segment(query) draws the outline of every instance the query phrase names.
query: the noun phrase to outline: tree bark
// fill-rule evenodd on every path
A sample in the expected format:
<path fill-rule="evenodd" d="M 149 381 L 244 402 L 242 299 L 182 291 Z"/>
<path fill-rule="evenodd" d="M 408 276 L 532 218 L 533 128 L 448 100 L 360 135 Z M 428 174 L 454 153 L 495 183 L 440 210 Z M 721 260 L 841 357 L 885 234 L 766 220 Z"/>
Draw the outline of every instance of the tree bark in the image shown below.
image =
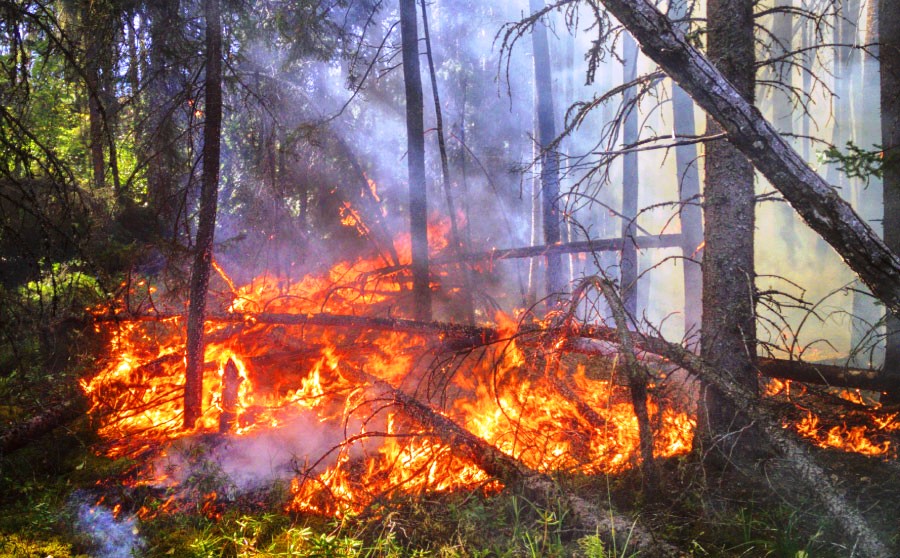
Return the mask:
<path fill-rule="evenodd" d="M 203 135 L 203 162 L 199 217 L 190 285 L 189 311 L 187 321 L 186 360 L 186 380 L 184 398 L 184 429 L 192 429 L 202 413 L 202 388 L 204 355 L 203 326 L 205 321 L 206 299 L 210 275 L 217 206 L 222 115 L 222 32 L 219 0 L 205 0 L 206 35 L 205 116 Z"/>
<path fill-rule="evenodd" d="M 716 141 L 706 144 L 704 199 L 705 241 L 703 264 L 701 356 L 715 369 L 728 371 L 736 382 L 753 395 L 758 391 L 754 362 L 756 354 L 755 311 L 754 225 L 755 215 L 754 170 L 748 159 L 729 142 Z M 710 0 L 707 4 L 707 51 L 710 59 L 746 101 L 753 102 L 755 77 L 753 0 Z M 723 396 L 715 385 L 704 385 L 698 417 L 698 435 L 694 438 L 696 446 L 704 451 L 714 447 L 727 455 L 744 454 L 755 445 L 741 433 L 749 432 L 747 417 L 738 414 L 733 402 Z M 722 130 L 712 116 L 707 117 L 707 133 L 718 133 Z"/>
<path fill-rule="evenodd" d="M 538 146 L 540 150 L 540 171 L 543 231 L 545 244 L 550 245 L 560 243 L 559 180 L 559 154 L 550 148 L 556 136 L 550 56 L 546 25 L 539 21 L 534 24 L 532 31 L 533 57 L 536 97 L 536 105 L 538 129 Z M 555 306 L 559 295 L 564 289 L 564 278 L 560 255 L 549 252 L 546 256 L 546 286 L 549 304 Z M 530 0 L 530 7 L 532 14 L 545 8 L 543 0 Z"/>
<path fill-rule="evenodd" d="M 785 457 L 785 461 L 807 488 L 822 504 L 862 555 L 871 558 L 887 558 L 892 555 L 858 510 L 851 504 L 838 489 L 825 469 L 818 464 L 808 450 L 793 434 L 782 428 L 779 420 L 774 419 L 778 414 L 728 373 L 712 365 L 679 346 L 660 340 L 644 338 L 642 343 L 650 350 L 665 357 L 675 364 L 695 375 L 706 383 L 711 384 L 745 416 L 752 420 L 771 445 Z"/>
<path fill-rule="evenodd" d="M 638 269 L 638 256 L 635 243 L 629 240 L 635 238 L 637 231 L 637 222 L 639 186 L 638 152 L 630 151 L 623 155 L 622 223 L 621 232 L 624 241 L 620 259 L 620 282 L 625 312 L 632 316 L 638 315 L 637 293 Z M 632 145 L 638 141 L 638 113 L 636 85 L 623 90 L 623 107 L 626 112 L 623 124 L 623 139 L 625 146 Z M 623 83 L 632 83 L 637 75 L 637 65 L 638 51 L 636 42 L 630 34 L 626 33 L 623 39 Z"/>
<path fill-rule="evenodd" d="M 6 455 L 29 444 L 45 434 L 81 416 L 85 411 L 85 401 L 81 398 L 74 398 L 48 408 L 30 419 L 18 424 L 0 435 L 0 456 Z"/>
<path fill-rule="evenodd" d="M 879 35 L 881 110 L 881 142 L 883 150 L 882 167 L 883 171 L 884 231 L 884 240 L 887 247 L 895 253 L 900 253 L 900 97 L 897 92 L 900 91 L 900 1 L 880 0 L 878 17 Z M 900 381 L 900 317 L 896 313 L 887 315 L 887 341 L 884 372 L 886 377 Z M 900 401 L 900 392 L 890 396 L 892 401 Z"/>
<path fill-rule="evenodd" d="M 601 0 L 603 4 L 637 39 L 646 55 L 655 61 L 690 94 L 697 104 L 715 118 L 728 135 L 729 141 L 749 158 L 753 163 L 784 196 L 811 228 L 826 240 L 891 312 L 900 313 L 900 259 L 830 186 L 812 170 L 764 118 L 752 104 L 742 97 L 740 91 L 676 30 L 670 21 L 648 0 Z"/>
<path fill-rule="evenodd" d="M 405 88 L 407 140 L 407 156 L 409 180 L 409 205 L 412 258 L 414 313 L 416 319 L 426 321 L 431 319 L 431 297 L 428 254 L 427 205 L 424 153 L 424 120 L 423 97 L 419 59 L 417 21 L 415 0 L 400 0 L 400 15 L 403 69 Z"/>
<path fill-rule="evenodd" d="M 164 236 L 174 238 L 178 229 L 177 216 L 178 212 L 175 201 L 177 186 L 176 174 L 179 167 L 179 157 L 176 145 L 177 130 L 173 115 L 176 98 L 174 58 L 175 38 L 173 30 L 180 29 L 179 18 L 179 0 L 157 0 L 147 3 L 150 41 L 149 67 L 144 78 L 147 90 L 146 103 L 147 116 L 146 139 L 147 143 L 142 154 L 147 160 L 147 174 L 148 202 L 160 223 L 160 231 Z"/>
<path fill-rule="evenodd" d="M 792 82 L 793 68 L 790 64 L 783 62 L 770 67 L 773 81 L 782 85 L 772 90 L 773 124 L 781 134 L 793 134 L 793 116 L 792 96 L 794 91 Z M 772 33 L 773 47 L 770 51 L 770 57 L 789 56 L 793 50 L 793 0 L 777 0 L 774 8 L 782 10 L 773 14 Z M 794 211 L 788 206 L 779 203 L 775 214 L 778 229 L 782 238 L 787 239 L 785 246 L 788 258 L 792 261 L 796 258 L 796 232 L 794 228 Z"/>

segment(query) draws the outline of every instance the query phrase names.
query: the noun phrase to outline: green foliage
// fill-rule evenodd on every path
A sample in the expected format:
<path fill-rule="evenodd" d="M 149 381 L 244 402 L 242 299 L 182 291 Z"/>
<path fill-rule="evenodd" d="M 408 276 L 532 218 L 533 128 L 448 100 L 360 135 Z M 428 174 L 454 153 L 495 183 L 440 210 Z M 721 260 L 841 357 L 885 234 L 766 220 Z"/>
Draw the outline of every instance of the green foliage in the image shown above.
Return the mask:
<path fill-rule="evenodd" d="M 846 146 L 846 153 L 841 152 L 837 147 L 833 146 L 818 154 L 819 162 L 829 164 L 837 164 L 840 171 L 850 178 L 857 178 L 867 182 L 873 177 L 882 178 L 882 165 L 883 149 L 877 145 L 871 150 L 863 149 L 851 141 L 847 141 Z"/>

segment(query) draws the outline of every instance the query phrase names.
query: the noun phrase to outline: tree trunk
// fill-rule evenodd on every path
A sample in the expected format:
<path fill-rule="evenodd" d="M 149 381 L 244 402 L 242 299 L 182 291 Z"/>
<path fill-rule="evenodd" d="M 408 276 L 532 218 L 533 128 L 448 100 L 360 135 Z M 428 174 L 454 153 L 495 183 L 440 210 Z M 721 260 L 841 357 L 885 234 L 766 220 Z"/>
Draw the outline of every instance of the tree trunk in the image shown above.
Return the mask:
<path fill-rule="evenodd" d="M 81 14 L 81 31 L 84 44 L 84 51 L 85 63 L 84 72 L 86 83 L 88 102 L 89 140 L 90 154 L 94 188 L 99 191 L 104 190 L 106 166 L 103 146 L 104 142 L 104 118 L 105 112 L 101 104 L 101 79 L 103 27 L 104 14 L 99 13 L 101 8 L 96 7 L 90 2 L 86 2 L 82 5 Z"/>
<path fill-rule="evenodd" d="M 703 301 L 701 355 L 714 369 L 727 371 L 749 392 L 755 394 L 758 390 L 754 363 L 756 352 L 754 282 L 754 232 L 755 198 L 753 165 L 730 143 L 722 140 L 706 143 L 704 200 L 705 234 L 706 243 L 703 258 Z M 707 5 L 708 39 L 708 56 L 748 103 L 753 101 L 755 83 L 753 17 L 753 0 L 710 0 Z M 728 455 L 752 446 L 752 441 L 743 440 L 737 446 L 738 438 L 748 425 L 747 418 L 738 414 L 734 404 L 722 395 L 715 386 L 705 385 L 698 418 L 698 433 L 694 443 L 716 447 Z M 721 129 L 712 117 L 707 118 L 707 133 L 719 133 Z"/>
<path fill-rule="evenodd" d="M 442 176 L 451 228 L 452 244 L 456 253 L 460 255 L 466 252 L 466 246 L 463 242 L 458 226 L 456 209 L 454 200 L 449 161 L 446 145 L 443 121 L 443 113 L 439 93 L 428 22 L 427 8 L 425 0 L 420 0 L 422 11 L 423 30 L 435 111 L 435 124 L 441 164 Z M 461 294 L 462 315 L 467 323 L 474 324 L 475 320 L 471 273 L 467 265 L 461 264 L 460 269 L 463 279 L 464 290 Z"/>
<path fill-rule="evenodd" d="M 900 259 L 834 190 L 812 170 L 762 116 L 720 72 L 647 0 L 601 0 L 603 4 L 637 39 L 646 55 L 655 61 L 692 96 L 696 103 L 716 119 L 728 135 L 729 141 L 747 156 L 753 163 L 784 196 L 812 229 L 824 237 L 880 300 L 894 313 L 900 313 Z"/>
<path fill-rule="evenodd" d="M 624 241 L 620 259 L 620 283 L 625 311 L 632 316 L 638 316 L 637 294 L 638 268 L 638 258 L 636 245 L 633 241 L 637 233 L 638 191 L 639 186 L 638 153 L 631 150 L 623 155 L 622 223 L 621 232 Z M 638 140 L 638 114 L 636 86 L 625 89 L 623 93 L 623 107 L 626 112 L 623 124 L 623 142 L 625 146 L 635 144 Z M 637 75 L 637 63 L 638 51 L 636 42 L 630 34 L 626 33 L 623 38 L 623 83 L 632 83 Z"/>
<path fill-rule="evenodd" d="M 147 119 L 147 144 L 143 155 L 147 160 L 148 203 L 156 215 L 163 235 L 174 238 L 178 229 L 176 204 L 175 200 L 177 185 L 176 174 L 180 165 L 176 144 L 177 133 L 173 115 L 176 93 L 174 85 L 175 77 L 173 50 L 175 46 L 173 30 L 179 29 L 179 0 L 158 0 L 147 3 L 147 12 L 150 20 L 149 29 L 150 40 L 149 67 L 144 77 L 147 89 L 146 101 Z"/>
<path fill-rule="evenodd" d="M 190 298 L 187 325 L 186 356 L 186 379 L 184 399 L 184 428 L 191 430 L 202 413 L 202 389 L 204 352 L 203 327 L 205 319 L 206 298 L 210 275 L 217 206 L 222 115 L 222 32 L 219 0 L 205 0 L 204 7 L 207 27 L 206 36 L 205 114 L 203 133 L 203 163 L 198 227 L 195 247 L 195 254 L 190 283 Z"/>
<path fill-rule="evenodd" d="M 900 97 L 897 93 L 900 89 L 900 2 L 889 0 L 880 0 L 878 17 L 879 33 L 881 108 L 881 142 L 883 149 L 883 160 L 884 240 L 887 247 L 895 253 L 900 253 Z M 900 318 L 896 313 L 887 316 L 887 343 L 884 370 L 885 376 L 900 380 Z M 894 402 L 900 400 L 900 394 L 893 394 L 891 398 Z"/>
<path fill-rule="evenodd" d="M 702 259 L 703 230 L 697 145 L 681 145 L 676 147 L 676 168 L 679 191 L 683 262 L 685 339 L 688 339 L 699 334 L 701 325 L 702 305 L 702 269 L 699 263 Z M 692 136 L 696 134 L 693 102 L 681 87 L 673 83 L 672 99 L 673 107 L 673 123 L 676 136 Z M 686 0 L 677 0 L 670 3 L 669 14 L 675 20 L 685 20 L 689 15 Z M 686 33 L 689 29 L 689 25 L 686 21 L 678 25 L 681 31 Z"/>
<path fill-rule="evenodd" d="M 860 15 L 859 24 L 866 26 L 861 43 L 870 46 L 859 54 L 862 63 L 854 69 L 852 91 L 866 91 L 866 96 L 856 95 L 852 97 L 855 119 L 854 134 L 860 147 L 871 149 L 873 145 L 880 144 L 880 93 L 878 84 L 879 76 L 877 48 L 878 34 L 877 12 L 878 0 L 867 0 L 864 4 L 865 11 Z M 864 286 L 857 285 L 862 292 L 853 291 L 852 298 L 851 364 L 864 367 L 883 367 L 883 353 L 876 346 L 880 327 L 884 322 L 884 312 Z M 853 186 L 853 203 L 856 210 L 875 230 L 883 229 L 881 222 L 882 214 L 882 196 L 881 181 L 876 177 L 870 177 L 866 180 L 855 179 Z"/>
<path fill-rule="evenodd" d="M 542 208 L 542 221 L 545 245 L 560 243 L 559 180 L 559 155 L 551 146 L 556 137 L 550 57 L 546 25 L 542 22 L 535 22 L 532 32 L 534 72 L 537 103 L 538 140 L 541 164 L 540 172 Z M 549 304 L 555 306 L 558 296 L 564 289 L 561 259 L 558 254 L 548 254 L 546 258 L 546 286 Z M 544 6 L 543 0 L 530 0 L 530 8 L 532 13 L 542 10 Z"/>
<path fill-rule="evenodd" d="M 426 182 L 424 156 L 424 120 L 423 97 L 419 59 L 417 21 L 415 0 L 400 0 L 402 55 L 406 105 L 407 143 L 408 149 L 407 156 L 409 180 L 409 203 L 413 282 L 414 316 L 419 320 L 431 320 L 431 295 L 429 279 L 427 213 Z"/>

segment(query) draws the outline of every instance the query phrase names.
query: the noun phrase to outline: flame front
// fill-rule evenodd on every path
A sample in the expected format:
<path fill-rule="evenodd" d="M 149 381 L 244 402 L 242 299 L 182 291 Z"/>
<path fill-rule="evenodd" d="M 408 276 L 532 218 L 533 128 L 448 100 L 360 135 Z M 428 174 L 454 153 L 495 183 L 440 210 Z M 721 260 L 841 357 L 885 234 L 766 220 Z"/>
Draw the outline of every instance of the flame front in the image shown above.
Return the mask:
<path fill-rule="evenodd" d="M 230 436 L 247 436 L 287 424 L 302 413 L 313 413 L 323 431 L 341 432 L 343 441 L 326 450 L 328 456 L 308 455 L 294 473 L 290 509 L 336 515 L 363 508 L 376 498 L 397 491 L 412 493 L 473 489 L 496 490 L 501 486 L 474 464 L 459 456 L 441 437 L 356 380 L 359 370 L 417 398 L 445 417 L 533 469 L 543 471 L 614 472 L 636 464 L 637 423 L 625 390 L 608 380 L 588 379 L 582 365 L 555 373 L 604 418 L 605 428 L 591 426 L 555 387 L 545 365 L 551 356 L 538 349 L 523 349 L 512 341 L 455 353 L 442 350 L 440 336 L 354 328 L 258 324 L 252 317 L 262 312 L 306 315 L 324 312 L 347 316 L 380 315 L 408 288 L 403 277 L 382 278 L 373 272 L 384 263 L 381 258 L 339 263 L 320 275 L 310 275 L 295 283 L 266 273 L 239 288 L 218 268 L 233 295 L 227 310 L 240 321 L 206 323 L 206 340 L 203 412 L 194 431 L 182 431 L 185 327 L 180 317 L 157 321 L 122 321 L 109 326 L 111 354 L 101 372 L 82 385 L 91 400 L 109 456 L 134 455 L 174 439 L 220 429 L 227 362 L 233 362 L 239 375 Z M 656 452 L 660 457 L 685 452 L 690 446 L 694 423 L 688 415 L 665 409 L 656 419 Z M 431 231 L 433 252 L 445 247 L 446 224 Z M 517 323 L 514 317 L 500 313 L 496 321 L 512 335 Z M 347 210 L 348 226 L 364 227 L 357 213 Z M 408 241 L 399 243 L 399 258 L 409 261 Z M 142 482 L 162 482 L 148 470 Z"/>
<path fill-rule="evenodd" d="M 617 385 L 611 372 L 587 373 L 598 362 L 561 357 L 547 340 L 522 347 L 516 340 L 517 319 L 499 312 L 495 319 L 504 342 L 454 353 L 443 348 L 441 336 L 373 328 L 261 323 L 262 313 L 304 316 L 323 312 L 351 317 L 383 314 L 408 287 L 401 276 L 385 281 L 376 271 L 382 259 L 338 263 L 322 275 L 310 275 L 297 283 L 265 274 L 238 288 L 218 267 L 233 296 L 227 306 L 232 319 L 207 322 L 203 412 L 194 431 L 182 430 L 185 329 L 181 319 L 121 321 L 109 326 L 111 354 L 101 372 L 82 385 L 90 397 L 109 456 L 137 455 L 181 437 L 226 430 L 229 436 L 244 437 L 281 428 L 302 416 L 314 416 L 320 431 L 341 433 L 328 448 L 312 448 L 293 469 L 291 510 L 336 515 L 361 510 L 376 499 L 395 492 L 415 493 L 468 489 L 497 490 L 501 485 L 447 444 L 440 436 L 359 377 L 372 377 L 413 398 L 533 470 L 592 473 L 617 472 L 636 464 L 639 442 L 637 421 L 626 389 Z M 696 421 L 689 415 L 651 399 L 649 409 L 655 429 L 654 454 L 663 458 L 689 451 Z M 875 455 L 887 453 L 890 444 L 870 442 L 865 429 L 838 426 L 824 429 L 812 413 L 794 427 L 817 444 Z M 148 466 L 138 482 L 171 485 L 174 481 Z M 572 394 L 597 413 L 600 422 L 582 416 Z M 789 384 L 771 384 L 770 395 L 790 394 Z M 893 429 L 897 422 L 887 418 L 883 429 Z M 227 380 L 229 361 L 236 372 Z M 565 396 L 559 382 L 568 386 Z"/>

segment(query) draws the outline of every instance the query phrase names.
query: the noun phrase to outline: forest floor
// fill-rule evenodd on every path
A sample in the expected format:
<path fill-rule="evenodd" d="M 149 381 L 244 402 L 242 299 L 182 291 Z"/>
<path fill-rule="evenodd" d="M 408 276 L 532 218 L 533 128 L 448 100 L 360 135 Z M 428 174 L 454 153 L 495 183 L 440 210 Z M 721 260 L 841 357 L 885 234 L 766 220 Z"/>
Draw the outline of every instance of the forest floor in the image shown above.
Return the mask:
<path fill-rule="evenodd" d="M 533 557 L 539 556 L 634 557 L 633 549 L 605 547 L 597 533 L 573 528 L 563 505 L 539 506 L 513 489 L 490 494 L 475 492 L 405 496 L 379 502 L 364 513 L 341 520 L 283 512 L 289 493 L 287 484 L 275 483 L 260 492 L 212 502 L 201 497 L 218 482 L 214 471 L 194 479 L 198 497 L 167 511 L 167 494 L 145 487 L 127 487 L 121 481 L 134 462 L 98 457 L 91 448 L 97 441 L 86 416 L 15 452 L 0 457 L 0 556 L 47 558 L 83 557 L 114 558 L 133 556 L 160 557 L 338 556 Z M 860 556 L 841 542 L 840 534 L 809 495 L 803 493 L 776 458 L 761 461 L 749 472 L 731 467 L 720 473 L 705 472 L 691 455 L 662 462 L 663 492 L 651 500 L 643 496 L 637 471 L 600 477 L 559 477 L 562 488 L 631 516 L 691 557 L 773 557 L 796 558 Z M 823 449 L 817 454 L 830 465 L 834 479 L 889 543 L 897 547 L 900 530 L 900 468 L 895 460 L 871 458 Z M 141 520 L 133 516 L 140 507 L 154 511 Z M 112 515 L 118 504 L 118 520 Z"/>

